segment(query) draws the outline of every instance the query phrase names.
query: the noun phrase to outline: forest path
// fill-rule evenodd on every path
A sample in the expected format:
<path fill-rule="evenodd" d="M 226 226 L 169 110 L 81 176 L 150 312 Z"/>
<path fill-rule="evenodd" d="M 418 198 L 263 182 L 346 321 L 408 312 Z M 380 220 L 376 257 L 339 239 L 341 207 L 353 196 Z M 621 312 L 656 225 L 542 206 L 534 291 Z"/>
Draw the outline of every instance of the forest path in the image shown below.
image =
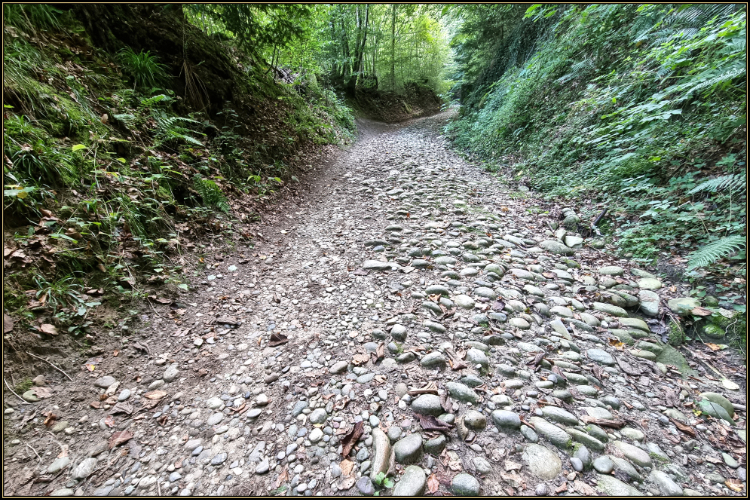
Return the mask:
<path fill-rule="evenodd" d="M 733 391 L 700 372 L 683 379 L 675 367 L 691 370 L 679 352 L 660 343 L 662 322 L 641 319 L 666 284 L 591 247 L 571 248 L 551 234 L 532 194 L 511 194 L 492 176 L 449 152 L 439 132 L 450 112 L 396 126 L 360 121 L 361 140 L 317 169 L 309 193 L 265 216 L 258 244 L 227 257 L 206 255 L 207 270 L 193 285 L 199 290 L 184 304 L 171 307 L 156 304 L 118 356 L 99 358 L 96 370 L 74 374 L 74 381 L 53 388 L 54 396 L 5 414 L 9 429 L 21 422 L 35 427 L 15 443 L 6 439 L 5 493 L 19 495 L 266 495 L 273 491 L 306 496 L 372 494 L 377 488 L 368 477 L 391 470 L 396 494 L 413 495 L 435 491 L 489 495 L 574 493 L 727 495 L 745 482 L 744 371 L 730 373 L 718 353 L 693 349 L 696 369 L 706 360 L 742 385 Z M 59 417 L 48 430 L 42 422 L 50 410 Z M 355 444 L 347 438 L 355 427 L 363 432 Z M 342 444 L 354 445 L 348 458 L 341 457 Z M 558 234 L 567 244 L 578 246 L 578 239 Z M 696 418 L 693 408 L 716 418 Z"/>

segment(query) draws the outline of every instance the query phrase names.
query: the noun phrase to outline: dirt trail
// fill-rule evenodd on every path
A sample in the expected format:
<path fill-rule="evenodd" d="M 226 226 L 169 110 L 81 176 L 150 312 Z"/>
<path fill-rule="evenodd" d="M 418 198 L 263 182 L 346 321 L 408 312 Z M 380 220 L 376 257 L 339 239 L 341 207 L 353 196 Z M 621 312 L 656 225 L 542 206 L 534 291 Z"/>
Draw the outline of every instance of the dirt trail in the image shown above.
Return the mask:
<path fill-rule="evenodd" d="M 677 351 L 661 343 L 660 322 L 641 315 L 668 284 L 578 242 L 575 235 L 551 234 L 532 194 L 510 194 L 493 177 L 448 151 L 439 132 L 449 112 L 396 126 L 361 120 L 359 142 L 308 172 L 313 181 L 306 195 L 281 204 L 265 217 L 257 245 L 223 256 L 216 249 L 206 248 L 208 268 L 190 286 L 198 290 L 182 303 L 144 308 L 139 327 L 119 349 L 89 361 L 97 368 L 72 374 L 73 382 L 50 370 L 51 397 L 25 405 L 6 392 L 4 486 L 5 495 L 269 495 L 369 495 L 379 488 L 369 477 L 390 469 L 396 494 L 415 495 L 425 492 L 494 495 L 562 493 L 740 495 L 745 482 L 745 368 L 727 374 L 741 389 L 729 391 L 702 363 L 718 364 L 720 355 L 698 349 L 688 363 Z M 363 431 L 356 444 L 346 438 L 356 426 Z M 341 457 L 342 445 L 353 445 L 348 459 Z M 50 413 L 57 415 L 48 428 L 43 423 Z M 683 379 L 678 368 L 694 375 Z"/>

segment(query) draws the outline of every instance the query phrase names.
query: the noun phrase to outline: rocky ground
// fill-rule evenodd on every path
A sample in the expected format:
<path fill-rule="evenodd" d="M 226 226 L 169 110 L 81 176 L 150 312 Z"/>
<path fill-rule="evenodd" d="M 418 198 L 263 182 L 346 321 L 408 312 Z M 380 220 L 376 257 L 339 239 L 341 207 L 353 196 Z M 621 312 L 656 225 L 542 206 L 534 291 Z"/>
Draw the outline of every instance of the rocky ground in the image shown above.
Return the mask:
<path fill-rule="evenodd" d="M 693 346 L 683 354 L 664 343 L 663 313 L 697 305 L 678 298 L 687 290 L 604 254 L 596 243 L 548 226 L 532 193 L 510 193 L 493 177 L 451 153 L 438 133 L 444 114 L 396 127 L 364 123 L 364 135 L 354 147 L 317 166 L 311 192 L 265 216 L 258 245 L 225 254 L 207 247 L 206 267 L 191 286 L 197 290 L 183 303 L 152 304 L 142 310 L 140 329 L 67 377 L 51 368 L 23 399 L 5 391 L 4 494 L 9 495 L 373 495 L 567 495 L 744 495 L 746 491 L 745 367 L 737 362 L 729 373 L 726 352 Z M 721 380 L 705 365 L 720 366 L 727 380 Z M 575 210 L 562 210 L 565 219 L 576 219 Z"/>

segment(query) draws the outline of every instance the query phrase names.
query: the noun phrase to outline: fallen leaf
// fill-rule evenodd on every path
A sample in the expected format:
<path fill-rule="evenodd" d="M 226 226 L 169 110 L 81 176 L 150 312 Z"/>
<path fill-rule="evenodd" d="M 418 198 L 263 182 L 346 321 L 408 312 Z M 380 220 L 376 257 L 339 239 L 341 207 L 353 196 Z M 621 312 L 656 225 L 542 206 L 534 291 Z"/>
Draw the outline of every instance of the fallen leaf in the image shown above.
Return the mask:
<path fill-rule="evenodd" d="M 348 477 L 343 479 L 337 484 L 337 488 L 342 491 L 350 489 L 354 485 L 356 481 L 354 477 Z"/>
<path fill-rule="evenodd" d="M 705 317 L 710 316 L 714 313 L 713 312 L 705 308 L 701 307 L 696 307 L 691 310 L 691 312 L 694 316 Z"/>
<path fill-rule="evenodd" d="M 356 366 L 362 365 L 366 363 L 367 363 L 370 358 L 370 356 L 365 354 L 355 354 L 352 360 L 352 363 Z"/>
<path fill-rule="evenodd" d="M 616 338 L 610 338 L 609 341 L 609 345 L 614 347 L 618 349 L 623 349 L 625 345 L 623 342 Z"/>
<path fill-rule="evenodd" d="M 48 398 L 52 396 L 52 392 L 51 389 L 44 387 L 35 387 L 31 390 L 36 394 L 37 397 L 44 399 L 44 398 Z"/>
<path fill-rule="evenodd" d="M 116 357 L 119 355 L 119 350 L 115 350 L 113 353 L 113 356 Z"/>
<path fill-rule="evenodd" d="M 285 482 L 289 479 L 288 470 L 288 469 L 287 465 L 285 465 L 282 471 L 277 478 L 275 483 L 274 488 L 278 488 Z"/>
<path fill-rule="evenodd" d="M 508 460 L 506 460 L 504 466 L 505 464 L 505 470 L 508 471 L 520 470 L 522 468 L 522 464 L 518 463 Z"/>
<path fill-rule="evenodd" d="M 55 335 L 53 336 L 59 335 L 55 326 L 50 324 L 42 324 L 40 328 L 41 331 L 49 335 Z"/>
<path fill-rule="evenodd" d="M 677 420 L 673 418 L 669 417 L 670 421 L 680 430 L 688 434 L 693 437 L 695 437 L 696 433 L 694 429 L 688 426 L 683 424 Z"/>
<path fill-rule="evenodd" d="M 354 466 L 354 462 L 350 460 L 347 459 L 342 461 L 339 465 L 341 469 L 342 473 L 343 476 L 346 477 L 350 476 Z"/>
<path fill-rule="evenodd" d="M 351 432 L 348 433 L 342 440 L 342 456 L 346 458 L 349 454 L 359 438 L 363 433 L 364 421 L 358 421 L 355 425 Z"/>
<path fill-rule="evenodd" d="M 288 338 L 284 335 L 282 334 L 272 333 L 270 339 L 269 346 L 272 347 L 283 344 L 288 342 Z"/>
<path fill-rule="evenodd" d="M 431 474 L 428 479 L 427 482 L 428 493 L 432 494 L 436 492 L 439 488 L 440 483 L 439 482 L 435 474 Z"/>
<path fill-rule="evenodd" d="M 164 391 L 159 390 L 155 390 L 144 394 L 144 397 L 150 399 L 154 400 L 158 400 L 162 398 L 168 394 Z"/>
<path fill-rule="evenodd" d="M 726 486 L 736 492 L 741 492 L 744 488 L 744 486 L 740 480 L 735 478 L 730 478 L 725 481 Z"/>
<path fill-rule="evenodd" d="M 705 343 L 705 345 L 711 349 L 713 351 L 715 351 L 723 349 L 723 347 L 717 344 L 711 343 Z"/>
<path fill-rule="evenodd" d="M 559 487 L 554 490 L 557 494 L 567 491 L 567 483 L 565 480 Z"/>
<path fill-rule="evenodd" d="M 111 410 L 112 414 L 124 413 L 130 415 L 133 411 L 133 406 L 129 403 L 124 401 L 116 403 Z"/>
<path fill-rule="evenodd" d="M 130 440 L 133 436 L 132 432 L 127 430 L 123 430 L 125 431 L 120 431 L 116 432 L 110 437 L 109 442 L 109 448 L 112 449 L 117 446 L 122 444 Z"/>
<path fill-rule="evenodd" d="M 434 416 L 417 414 L 421 427 L 426 431 L 438 431 L 448 433 L 454 426 L 445 422 L 436 419 Z"/>
<path fill-rule="evenodd" d="M 58 416 L 51 412 L 49 412 L 46 417 L 45 422 L 44 420 L 44 425 L 49 427 L 49 426 L 53 424 L 54 422 L 58 417 Z"/>
<path fill-rule="evenodd" d="M 95 402 L 91 402 L 90 405 L 92 408 L 99 409 L 101 408 L 101 403 L 98 401 L 93 401 Z"/>
<path fill-rule="evenodd" d="M 115 425 L 115 421 L 113 416 L 111 415 L 109 415 L 104 421 L 105 425 L 109 426 L 107 427 L 112 427 Z"/>
<path fill-rule="evenodd" d="M 13 330 L 14 324 L 13 319 L 8 316 L 4 314 L 3 317 L 3 324 L 4 332 L 5 334 L 9 333 Z"/>
<path fill-rule="evenodd" d="M 596 491 L 592 487 L 580 480 L 575 480 L 573 484 L 574 489 L 580 493 L 585 496 L 597 496 Z"/>

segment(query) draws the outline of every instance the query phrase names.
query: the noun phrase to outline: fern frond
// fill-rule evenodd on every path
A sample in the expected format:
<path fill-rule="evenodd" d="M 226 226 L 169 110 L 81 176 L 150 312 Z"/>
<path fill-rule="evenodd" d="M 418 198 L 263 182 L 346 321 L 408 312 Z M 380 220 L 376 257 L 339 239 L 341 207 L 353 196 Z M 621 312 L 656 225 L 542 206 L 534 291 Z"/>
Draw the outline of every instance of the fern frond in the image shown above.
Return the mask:
<path fill-rule="evenodd" d="M 686 194 L 694 194 L 700 192 L 715 192 L 725 190 L 733 190 L 745 188 L 746 190 L 746 173 L 741 174 L 727 175 L 717 177 L 706 181 L 700 184 Z"/>
<path fill-rule="evenodd" d="M 732 235 L 708 244 L 688 256 L 688 271 L 700 267 L 704 267 L 740 250 L 746 247 L 746 237 L 739 235 Z"/>

